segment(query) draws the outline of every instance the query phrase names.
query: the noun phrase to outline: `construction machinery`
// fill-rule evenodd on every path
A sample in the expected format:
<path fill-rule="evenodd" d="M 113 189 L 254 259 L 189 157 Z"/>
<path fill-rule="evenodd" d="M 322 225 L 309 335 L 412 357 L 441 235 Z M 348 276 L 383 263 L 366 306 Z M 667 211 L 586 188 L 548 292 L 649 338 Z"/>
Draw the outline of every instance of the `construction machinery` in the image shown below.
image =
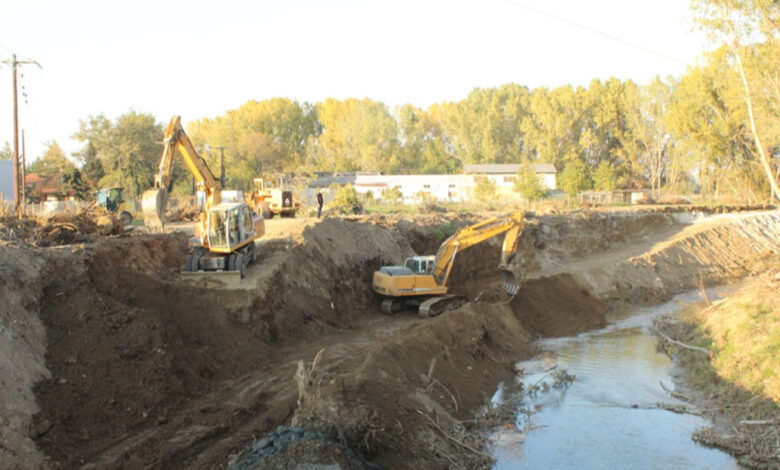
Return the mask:
<path fill-rule="evenodd" d="M 174 116 L 169 123 L 165 133 L 163 151 L 158 172 L 155 176 L 154 188 L 145 192 L 142 199 L 142 207 L 145 224 L 150 227 L 163 227 L 174 160 L 179 155 L 195 178 L 199 193 L 203 195 L 203 203 L 199 221 L 196 227 L 197 246 L 187 255 L 184 267 L 185 273 L 208 272 L 216 271 L 238 273 L 242 279 L 248 264 L 256 259 L 255 246 L 254 241 L 264 235 L 265 229 L 263 217 L 255 214 L 245 202 L 241 191 L 218 190 L 218 182 L 204 161 L 197 152 L 182 126 L 180 116 Z"/>
<path fill-rule="evenodd" d="M 385 266 L 374 272 L 372 286 L 373 290 L 382 297 L 381 311 L 389 315 L 408 307 L 417 307 L 420 315 L 426 317 L 435 316 L 443 312 L 460 306 L 464 301 L 464 297 L 448 293 L 447 283 L 457 254 L 461 251 L 485 241 L 497 235 L 505 233 L 499 266 L 504 278 L 504 289 L 511 295 L 515 295 L 520 287 L 515 274 L 509 268 L 509 263 L 516 250 L 518 238 L 524 227 L 524 215 L 521 209 L 461 229 L 442 243 L 435 256 L 414 256 L 405 260 L 404 266 Z"/>
<path fill-rule="evenodd" d="M 137 214 L 138 210 L 136 202 L 125 200 L 122 187 L 101 188 L 97 193 L 96 200 L 97 206 L 112 214 L 116 214 L 123 226 L 130 225 Z"/>
<path fill-rule="evenodd" d="M 252 184 L 252 190 L 248 198 L 249 204 L 253 207 L 255 211 L 262 213 L 263 217 L 269 219 L 277 215 L 281 217 L 295 217 L 296 212 L 300 209 L 300 204 L 294 197 L 292 191 L 284 189 L 281 177 L 277 188 L 272 179 L 254 178 Z"/>

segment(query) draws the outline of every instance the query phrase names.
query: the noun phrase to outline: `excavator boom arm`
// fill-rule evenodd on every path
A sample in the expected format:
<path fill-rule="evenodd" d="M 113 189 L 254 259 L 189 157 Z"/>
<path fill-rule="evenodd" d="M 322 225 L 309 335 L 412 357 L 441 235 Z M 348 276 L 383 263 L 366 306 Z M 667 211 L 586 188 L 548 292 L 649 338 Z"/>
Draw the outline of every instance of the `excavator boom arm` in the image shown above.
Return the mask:
<path fill-rule="evenodd" d="M 205 192 L 207 207 L 211 207 L 219 203 L 219 194 L 217 180 L 204 161 L 197 152 L 182 126 L 180 116 L 174 116 L 170 121 L 166 129 L 164 140 L 164 147 L 159 165 L 158 172 L 155 176 L 154 189 L 145 192 L 142 201 L 144 218 L 146 226 L 162 226 L 165 209 L 167 204 L 168 188 L 171 182 L 173 163 L 177 155 L 180 155 L 185 164 Z"/>
<path fill-rule="evenodd" d="M 462 229 L 446 240 L 439 248 L 434 263 L 433 275 L 439 285 L 446 285 L 456 255 L 460 251 L 485 241 L 495 236 L 507 232 L 503 243 L 500 268 L 505 269 L 517 246 L 517 239 L 524 226 L 524 215 L 522 210 L 515 211 L 493 218 Z"/>

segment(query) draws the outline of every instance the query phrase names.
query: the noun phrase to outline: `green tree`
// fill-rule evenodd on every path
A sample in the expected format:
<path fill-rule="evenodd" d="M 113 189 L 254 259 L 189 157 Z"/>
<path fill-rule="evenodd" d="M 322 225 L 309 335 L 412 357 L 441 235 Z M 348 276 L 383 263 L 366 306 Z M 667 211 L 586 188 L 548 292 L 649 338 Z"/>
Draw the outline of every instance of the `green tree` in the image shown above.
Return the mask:
<path fill-rule="evenodd" d="M 551 162 L 560 167 L 567 162 L 580 157 L 581 152 L 580 145 L 580 135 L 584 126 L 583 89 L 575 89 L 570 86 L 565 86 L 550 90 L 543 88 L 538 88 L 533 90 L 530 97 L 529 118 L 522 121 L 522 126 L 524 142 L 524 153 L 527 161 L 534 162 Z"/>
<path fill-rule="evenodd" d="M 321 131 L 316 110 L 312 105 L 283 98 L 273 98 L 265 101 L 249 101 L 237 109 L 229 111 L 224 115 L 211 119 L 199 119 L 187 124 L 188 133 L 191 139 L 211 168 L 218 168 L 220 155 L 225 155 L 227 186 L 247 189 L 253 178 L 265 175 L 274 175 L 284 171 L 299 171 L 306 166 L 308 146 Z"/>
<path fill-rule="evenodd" d="M 81 164 L 81 169 L 82 177 L 89 186 L 94 188 L 105 175 L 102 162 L 98 157 L 96 149 L 92 143 L 88 142 L 81 151 L 74 154 L 75 156 Z"/>
<path fill-rule="evenodd" d="M 476 88 L 464 99 L 457 103 L 448 103 L 432 106 L 429 111 L 441 124 L 445 133 L 442 139 L 445 148 L 455 157 L 464 163 L 501 163 L 510 162 L 523 151 L 523 138 L 521 126 L 529 111 L 529 92 L 527 88 L 514 84 L 507 84 L 496 88 L 484 89 Z"/>
<path fill-rule="evenodd" d="M 485 203 L 489 203 L 495 201 L 497 192 L 497 186 L 493 179 L 486 177 L 481 177 L 477 179 L 474 188 L 474 198 L 479 201 Z"/>
<path fill-rule="evenodd" d="M 406 104 L 397 110 L 400 145 L 399 149 L 400 159 L 398 168 L 389 168 L 388 170 L 393 173 L 444 174 L 457 172 L 461 167 L 460 162 L 447 152 L 440 121 L 425 111 Z"/>
<path fill-rule="evenodd" d="M 76 197 L 82 200 L 87 200 L 91 199 L 91 191 L 89 186 L 86 181 L 82 178 L 82 174 L 80 170 L 74 167 L 62 174 L 65 187 L 71 189 Z"/>
<path fill-rule="evenodd" d="M 594 188 L 599 191 L 611 191 L 615 189 L 617 185 L 617 180 L 615 171 L 611 164 L 604 159 L 599 165 L 593 175 Z"/>
<path fill-rule="evenodd" d="M 156 123 L 153 115 L 131 111 L 120 116 L 113 123 L 103 115 L 91 116 L 81 121 L 79 131 L 74 134 L 75 139 L 84 143 L 84 147 L 79 154 L 81 159 L 86 162 L 88 158 L 99 160 L 104 174 L 98 182 L 100 187 L 122 186 L 129 197 L 137 196 L 153 185 L 154 175 L 157 171 L 162 148 L 163 125 Z M 181 162 L 177 160 L 177 166 L 181 169 Z"/>
<path fill-rule="evenodd" d="M 347 184 L 337 190 L 335 196 L 331 202 L 330 206 L 338 210 L 342 213 L 349 213 L 358 212 L 360 207 L 357 192 L 353 185 Z"/>
<path fill-rule="evenodd" d="M 572 197 L 576 196 L 578 192 L 592 188 L 592 184 L 588 174 L 588 168 L 584 162 L 578 160 L 567 163 L 558 178 L 558 186 Z"/>
<path fill-rule="evenodd" d="M 6 141 L 2 149 L 0 149 L 0 160 L 12 160 L 13 158 L 13 152 L 10 146 L 9 142 Z"/>
<path fill-rule="evenodd" d="M 403 198 L 403 195 L 401 191 L 399 186 L 392 186 L 394 187 L 386 188 L 382 189 L 380 193 L 383 199 L 389 202 L 396 207 Z"/>
<path fill-rule="evenodd" d="M 317 114 L 323 129 L 322 134 L 318 136 L 316 143 L 307 148 L 307 157 L 312 168 L 331 171 L 375 171 L 390 172 L 394 169 L 401 167 L 398 150 L 398 129 L 397 124 L 384 104 L 367 99 L 360 100 L 352 99 L 342 100 L 328 99 L 316 105 Z"/>
<path fill-rule="evenodd" d="M 542 183 L 536 174 L 534 166 L 529 164 L 524 164 L 519 168 L 514 186 L 514 190 L 520 194 L 524 198 L 529 201 L 535 201 L 543 198 L 547 195 L 547 190 Z"/>
<path fill-rule="evenodd" d="M 778 92 L 780 86 L 780 3 L 767 0 L 692 0 L 695 21 L 715 40 L 723 44 L 728 51 L 729 63 L 736 74 L 741 91 L 741 104 L 745 111 L 743 122 L 749 131 L 752 141 L 749 151 L 757 156 L 757 161 L 765 176 L 764 183 L 771 189 L 770 196 L 780 202 L 780 184 L 778 180 L 778 170 L 780 163 L 773 149 L 780 145 L 780 111 L 777 106 Z"/>
<path fill-rule="evenodd" d="M 57 175 L 62 175 L 76 168 L 75 164 L 67 159 L 64 152 L 55 140 L 48 144 L 46 152 L 32 163 L 30 169 L 32 173 L 37 173 L 47 177 L 51 177 Z"/>

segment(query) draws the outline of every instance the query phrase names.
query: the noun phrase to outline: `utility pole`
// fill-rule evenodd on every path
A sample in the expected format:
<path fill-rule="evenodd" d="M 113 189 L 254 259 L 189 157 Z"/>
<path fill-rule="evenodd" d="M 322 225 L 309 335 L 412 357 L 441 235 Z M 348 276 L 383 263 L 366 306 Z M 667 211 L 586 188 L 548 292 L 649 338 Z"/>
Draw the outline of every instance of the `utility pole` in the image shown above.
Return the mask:
<path fill-rule="evenodd" d="M 25 180 L 26 176 L 26 158 L 25 137 L 24 128 L 21 131 L 22 146 L 20 175 L 21 199 L 21 211 L 23 215 L 25 212 L 26 190 L 26 184 Z"/>
<path fill-rule="evenodd" d="M 19 177 L 20 173 L 19 166 L 19 142 L 18 119 L 17 86 L 17 71 L 18 65 L 29 64 L 33 64 L 42 67 L 36 61 L 30 60 L 24 60 L 18 61 L 14 53 L 11 59 L 0 61 L 0 63 L 8 63 L 12 65 L 12 71 L 13 77 L 12 81 L 13 91 L 13 156 L 14 200 L 15 198 L 14 208 L 18 215 L 20 215 L 20 192 Z"/>
<path fill-rule="evenodd" d="M 224 151 L 225 147 L 220 146 L 218 148 L 220 152 L 220 179 L 221 189 L 225 189 L 225 176 L 224 155 Z"/>

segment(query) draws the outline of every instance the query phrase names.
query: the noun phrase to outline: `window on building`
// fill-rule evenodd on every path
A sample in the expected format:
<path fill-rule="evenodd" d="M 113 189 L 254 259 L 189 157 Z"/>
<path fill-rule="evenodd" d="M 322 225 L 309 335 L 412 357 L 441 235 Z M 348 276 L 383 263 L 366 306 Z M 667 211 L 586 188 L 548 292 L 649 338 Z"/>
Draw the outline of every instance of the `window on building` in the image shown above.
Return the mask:
<path fill-rule="evenodd" d="M 430 188 L 430 184 L 424 184 L 424 188 L 428 189 Z"/>
<path fill-rule="evenodd" d="M 516 181 L 516 176 L 504 176 L 503 178 L 503 182 L 507 183 L 511 183 Z"/>

